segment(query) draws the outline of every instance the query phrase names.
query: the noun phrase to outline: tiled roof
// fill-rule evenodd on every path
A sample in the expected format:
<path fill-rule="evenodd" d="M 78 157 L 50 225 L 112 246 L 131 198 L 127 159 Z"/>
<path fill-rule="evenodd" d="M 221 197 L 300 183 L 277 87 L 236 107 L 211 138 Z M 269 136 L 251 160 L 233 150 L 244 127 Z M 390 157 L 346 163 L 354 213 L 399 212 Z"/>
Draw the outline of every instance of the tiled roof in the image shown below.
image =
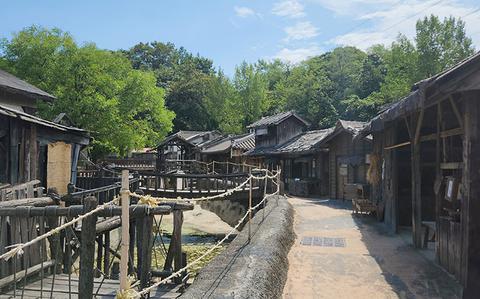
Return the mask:
<path fill-rule="evenodd" d="M 246 134 L 234 136 L 227 136 L 216 141 L 204 147 L 201 153 L 213 153 L 224 152 L 229 150 L 233 147 L 239 149 L 248 150 L 253 149 L 255 145 L 255 141 L 254 134 Z"/>
<path fill-rule="evenodd" d="M 274 151 L 277 153 L 290 153 L 307 152 L 313 149 L 315 145 L 322 141 L 326 137 L 332 132 L 333 132 L 333 128 L 329 128 L 327 129 L 311 131 L 306 132 L 288 141 L 279 147 Z"/>
<path fill-rule="evenodd" d="M 368 124 L 367 122 L 353 121 L 342 120 L 338 120 L 338 123 L 336 124 L 340 124 L 345 130 L 348 130 L 355 134 L 356 134 L 360 131 Z"/>
<path fill-rule="evenodd" d="M 270 147 L 256 148 L 246 153 L 246 154 L 251 156 L 266 155 L 284 154 L 295 153 L 300 153 L 304 154 L 316 149 L 316 145 L 324 140 L 330 133 L 334 131 L 334 128 L 327 128 L 329 129 L 317 130 L 305 132 L 295 137 L 280 145 Z"/>
<path fill-rule="evenodd" d="M 18 78 L 7 72 L 0 70 L 0 89 L 4 89 L 16 93 L 20 93 L 33 98 L 40 98 L 51 101 L 56 98 L 55 97 L 40 89 Z"/>
<path fill-rule="evenodd" d="M 253 128 L 267 126 L 272 125 L 276 125 L 280 123 L 284 120 L 292 116 L 296 117 L 298 119 L 302 122 L 307 126 L 308 126 L 308 122 L 307 122 L 293 111 L 288 111 L 269 116 L 263 117 L 259 120 L 246 127 L 249 128 Z"/>

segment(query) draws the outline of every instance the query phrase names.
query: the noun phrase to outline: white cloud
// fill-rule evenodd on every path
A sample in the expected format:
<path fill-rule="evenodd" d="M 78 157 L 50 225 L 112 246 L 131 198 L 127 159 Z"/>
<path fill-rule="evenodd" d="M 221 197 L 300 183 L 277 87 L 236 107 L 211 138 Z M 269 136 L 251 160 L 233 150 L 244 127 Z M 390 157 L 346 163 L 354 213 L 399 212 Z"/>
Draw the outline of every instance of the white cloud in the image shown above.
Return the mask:
<path fill-rule="evenodd" d="M 279 16 L 293 18 L 297 18 L 305 16 L 304 7 L 301 3 L 296 0 L 288 0 L 276 3 L 275 4 L 272 10 L 272 13 Z"/>
<path fill-rule="evenodd" d="M 352 45 L 365 49 L 376 43 L 390 44 L 397 36 L 399 32 L 412 39 L 415 35 L 415 23 L 419 19 L 432 14 L 436 15 L 442 19 L 449 16 L 460 17 L 466 22 L 466 29 L 467 35 L 471 36 L 477 48 L 480 46 L 480 34 L 477 33 L 480 26 L 480 11 L 472 13 L 478 8 L 461 3 L 457 0 L 446 0 L 442 1 L 436 0 L 381 0 L 377 1 L 371 0 L 336 1 L 328 0 L 316 0 L 329 9 L 337 13 L 342 13 L 348 16 L 356 17 L 359 20 L 368 20 L 370 27 L 369 29 L 354 29 L 353 31 L 337 36 L 328 42 L 337 45 Z"/>
<path fill-rule="evenodd" d="M 255 15 L 255 11 L 252 9 L 247 7 L 243 7 L 235 6 L 234 9 L 237 16 L 240 17 L 247 18 L 245 17 L 253 16 Z"/>
<path fill-rule="evenodd" d="M 281 49 L 273 58 L 282 60 L 282 61 L 291 63 L 295 64 L 314 56 L 321 54 L 323 51 L 316 45 L 312 45 L 312 46 L 301 48 L 292 49 L 286 48 Z"/>
<path fill-rule="evenodd" d="M 303 22 L 299 22 L 297 23 L 293 26 L 286 27 L 284 30 L 287 35 L 285 39 L 286 42 L 293 40 L 300 40 L 309 39 L 314 37 L 318 35 L 318 31 L 316 27 L 312 25 L 309 21 L 305 21 Z"/>

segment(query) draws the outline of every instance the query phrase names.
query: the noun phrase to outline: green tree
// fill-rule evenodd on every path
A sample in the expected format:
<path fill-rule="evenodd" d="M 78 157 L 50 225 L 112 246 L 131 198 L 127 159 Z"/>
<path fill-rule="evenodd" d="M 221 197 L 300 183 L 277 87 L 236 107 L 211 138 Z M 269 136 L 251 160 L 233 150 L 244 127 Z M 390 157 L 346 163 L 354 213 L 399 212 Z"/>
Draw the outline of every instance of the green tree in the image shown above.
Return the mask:
<path fill-rule="evenodd" d="M 238 101 L 233 105 L 235 110 L 242 115 L 242 119 L 241 123 L 244 128 L 258 119 L 269 109 L 270 105 L 267 94 L 268 90 L 267 82 L 262 74 L 258 71 L 254 65 L 244 62 L 238 66 L 237 65 L 233 82 L 235 88 L 238 93 Z"/>
<path fill-rule="evenodd" d="M 437 16 L 432 15 L 416 22 L 416 35 L 415 39 L 418 56 L 419 73 L 422 78 L 426 78 L 436 74 L 454 65 L 466 57 L 471 56 L 474 52 L 471 38 L 466 36 L 465 27 L 465 23 L 460 19 L 453 17 L 445 18 L 442 23 Z"/>
<path fill-rule="evenodd" d="M 98 49 L 93 43 L 79 48 L 70 35 L 58 29 L 48 30 L 40 27 L 32 26 L 19 32 L 10 40 L 2 44 L 3 58 L 16 75 L 57 96 L 52 105 L 43 104 L 39 107 L 42 116 L 49 119 L 61 112 L 66 112 L 75 124 L 90 131 L 93 138 L 93 156 L 98 157 L 111 152 L 125 154 L 132 149 L 157 144 L 172 128 L 173 113 L 165 108 L 164 90 L 155 86 L 156 80 L 152 73 L 132 69 L 130 62 L 121 54 Z"/>
<path fill-rule="evenodd" d="M 327 74 L 325 62 L 322 57 L 316 57 L 308 60 L 293 68 L 290 75 L 285 83 L 282 87 L 282 91 L 287 102 L 287 108 L 294 110 L 306 118 L 314 128 L 321 128 L 328 127 L 334 124 L 338 116 L 337 112 L 330 95 L 332 83 Z"/>
<path fill-rule="evenodd" d="M 207 94 L 207 108 L 209 112 L 213 117 L 215 119 L 216 125 L 222 132 L 229 133 L 240 133 L 243 131 L 242 122 L 242 114 L 238 113 L 237 107 L 240 100 L 239 94 L 235 89 L 230 79 L 224 75 L 224 73 L 220 70 L 217 75 L 211 78 Z"/>

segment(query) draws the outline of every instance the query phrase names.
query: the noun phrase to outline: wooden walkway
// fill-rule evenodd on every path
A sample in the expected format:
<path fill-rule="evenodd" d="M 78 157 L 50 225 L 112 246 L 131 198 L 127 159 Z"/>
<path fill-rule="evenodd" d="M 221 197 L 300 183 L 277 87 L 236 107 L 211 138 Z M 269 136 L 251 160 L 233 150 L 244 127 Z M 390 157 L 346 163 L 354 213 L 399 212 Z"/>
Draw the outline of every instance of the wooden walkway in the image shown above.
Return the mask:
<path fill-rule="evenodd" d="M 16 298 L 22 298 L 22 291 L 23 293 L 23 298 L 29 299 L 38 298 L 72 299 L 78 299 L 78 276 L 71 275 L 71 280 L 70 282 L 67 274 L 60 274 L 55 277 L 53 289 L 53 293 L 51 293 L 52 287 L 52 276 L 45 277 L 43 280 L 39 280 L 28 284 L 24 289 L 22 280 L 17 285 Z M 119 288 L 119 281 L 117 280 L 105 279 L 102 284 L 102 278 L 96 278 L 94 281 L 94 293 L 97 292 L 96 298 L 114 298 Z M 181 285 L 168 285 L 168 284 L 158 288 L 153 292 L 151 294 L 150 298 L 158 299 L 163 298 L 178 298 L 181 294 L 179 291 Z M 12 290 L 0 295 L 0 299 L 14 298 L 14 291 Z"/>

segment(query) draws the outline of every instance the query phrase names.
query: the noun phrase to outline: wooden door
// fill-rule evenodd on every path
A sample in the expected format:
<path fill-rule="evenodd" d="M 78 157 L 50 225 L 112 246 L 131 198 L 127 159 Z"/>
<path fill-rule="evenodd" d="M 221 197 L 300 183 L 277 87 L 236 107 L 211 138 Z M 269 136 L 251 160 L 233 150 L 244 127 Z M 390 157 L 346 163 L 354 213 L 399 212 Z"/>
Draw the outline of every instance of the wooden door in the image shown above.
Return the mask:
<path fill-rule="evenodd" d="M 337 162 L 337 192 L 336 197 L 338 198 L 345 199 L 344 192 L 345 184 L 347 183 L 348 179 L 348 164 L 344 163 Z"/>

